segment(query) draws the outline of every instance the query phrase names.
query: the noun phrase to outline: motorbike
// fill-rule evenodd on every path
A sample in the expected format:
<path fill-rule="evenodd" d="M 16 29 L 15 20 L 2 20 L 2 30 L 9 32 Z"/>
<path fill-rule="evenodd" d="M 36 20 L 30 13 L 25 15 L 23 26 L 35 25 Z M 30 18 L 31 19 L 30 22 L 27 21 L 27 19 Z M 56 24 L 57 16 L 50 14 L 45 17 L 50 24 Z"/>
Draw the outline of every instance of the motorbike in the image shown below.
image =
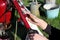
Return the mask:
<path fill-rule="evenodd" d="M 10 40 L 8 37 L 7 33 L 4 31 L 7 30 L 12 27 L 11 26 L 10 24 L 11 24 L 12 13 L 13 14 L 11 9 L 14 8 L 16 9 L 14 10 L 17 10 L 20 17 L 20 18 L 17 19 L 17 21 L 19 20 L 23 20 L 21 21 L 25 24 L 24 25 L 28 31 L 32 30 L 32 31 L 36 29 L 32 28 L 31 27 L 30 25 L 32 24 L 28 21 L 27 21 L 26 17 L 27 18 L 26 12 L 27 13 L 32 13 L 23 5 L 22 0 L 0 0 L 0 40 Z M 41 32 L 40 33 L 38 29 L 37 29 L 40 34 L 43 35 Z M 35 26 L 36 26 L 36 25 L 35 24 Z M 8 26 L 9 26 L 9 27 L 8 28 Z"/>

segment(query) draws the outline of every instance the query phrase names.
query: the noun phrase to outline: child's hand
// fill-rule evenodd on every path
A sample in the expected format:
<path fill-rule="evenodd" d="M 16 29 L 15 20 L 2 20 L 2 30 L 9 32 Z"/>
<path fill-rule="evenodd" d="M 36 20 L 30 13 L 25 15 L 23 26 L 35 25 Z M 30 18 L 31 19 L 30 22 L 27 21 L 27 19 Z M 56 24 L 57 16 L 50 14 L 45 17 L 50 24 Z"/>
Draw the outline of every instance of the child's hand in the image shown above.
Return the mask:
<path fill-rule="evenodd" d="M 40 28 L 44 29 L 42 30 L 46 29 L 47 25 L 47 23 L 43 20 L 36 17 L 35 15 L 31 14 L 27 14 L 28 18 L 27 16 L 27 20 L 36 25 L 40 26 Z"/>

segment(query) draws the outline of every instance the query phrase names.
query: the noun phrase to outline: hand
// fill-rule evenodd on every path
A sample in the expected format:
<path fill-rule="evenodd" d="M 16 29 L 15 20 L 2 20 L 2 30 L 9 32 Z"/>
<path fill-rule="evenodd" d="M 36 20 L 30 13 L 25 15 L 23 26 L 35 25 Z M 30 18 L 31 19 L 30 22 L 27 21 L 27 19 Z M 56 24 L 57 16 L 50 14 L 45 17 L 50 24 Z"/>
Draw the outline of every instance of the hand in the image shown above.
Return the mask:
<path fill-rule="evenodd" d="M 31 39 L 29 40 L 48 40 L 46 37 L 35 33 L 33 36 L 33 34 L 29 34 L 29 36 L 27 36 Z"/>
<path fill-rule="evenodd" d="M 31 14 L 26 14 L 28 15 L 27 20 L 36 25 L 37 25 L 44 30 L 44 28 L 45 30 L 48 24 L 43 20 L 36 17 L 35 15 Z"/>

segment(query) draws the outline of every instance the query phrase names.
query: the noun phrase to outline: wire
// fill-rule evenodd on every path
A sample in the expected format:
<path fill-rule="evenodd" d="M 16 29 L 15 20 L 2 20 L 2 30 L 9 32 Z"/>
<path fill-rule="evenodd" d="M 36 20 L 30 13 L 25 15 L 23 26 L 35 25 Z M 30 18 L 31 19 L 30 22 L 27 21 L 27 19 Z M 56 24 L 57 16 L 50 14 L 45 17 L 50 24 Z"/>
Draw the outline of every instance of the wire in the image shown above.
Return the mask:
<path fill-rule="evenodd" d="M 18 24 L 16 20 L 16 30 L 15 28 L 16 32 L 15 30 L 15 35 L 14 39 L 17 40 L 16 37 L 17 39 L 17 24 Z"/>

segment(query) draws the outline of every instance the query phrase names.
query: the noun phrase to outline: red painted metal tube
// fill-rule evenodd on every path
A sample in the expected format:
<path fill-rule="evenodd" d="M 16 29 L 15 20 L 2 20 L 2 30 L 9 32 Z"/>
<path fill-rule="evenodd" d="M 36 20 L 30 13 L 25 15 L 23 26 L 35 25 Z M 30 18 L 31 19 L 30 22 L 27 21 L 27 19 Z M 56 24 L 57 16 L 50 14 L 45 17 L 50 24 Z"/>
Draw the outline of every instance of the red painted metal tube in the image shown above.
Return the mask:
<path fill-rule="evenodd" d="M 19 14 L 21 18 L 24 23 L 25 27 L 28 29 L 30 29 L 30 27 L 27 21 L 26 22 L 26 18 L 23 14 L 21 10 L 21 8 L 18 3 L 17 0 L 12 0 L 13 3 L 19 13 Z"/>

